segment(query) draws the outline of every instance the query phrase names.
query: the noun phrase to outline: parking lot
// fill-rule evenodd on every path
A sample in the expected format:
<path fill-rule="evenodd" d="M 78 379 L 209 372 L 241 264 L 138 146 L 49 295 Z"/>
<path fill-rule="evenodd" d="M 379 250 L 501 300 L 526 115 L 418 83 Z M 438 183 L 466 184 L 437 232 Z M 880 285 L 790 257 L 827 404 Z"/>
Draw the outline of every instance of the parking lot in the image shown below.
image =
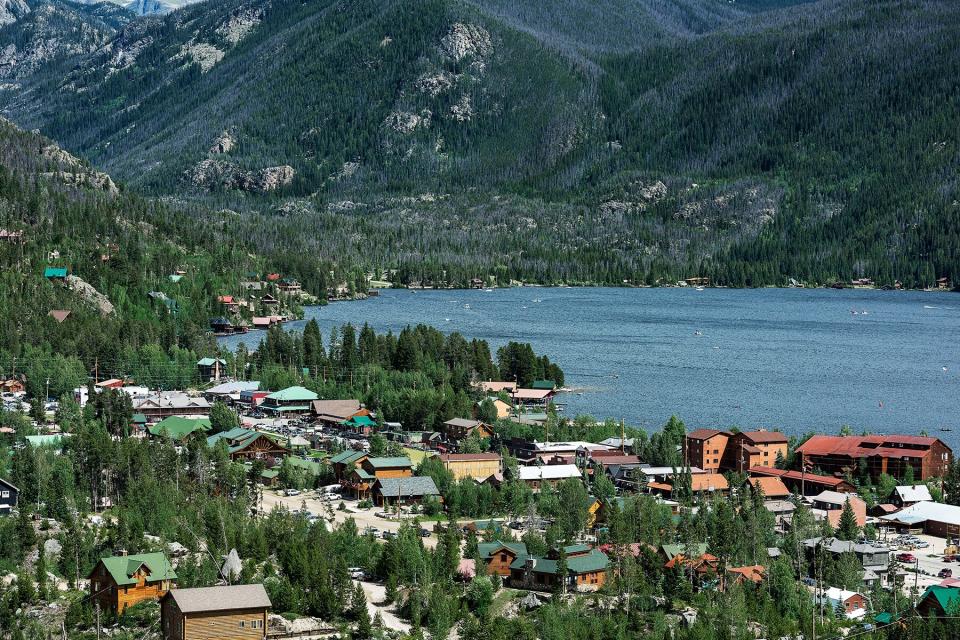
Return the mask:
<path fill-rule="evenodd" d="M 882 535 L 876 543 L 890 547 L 893 555 L 906 573 L 904 577 L 904 587 L 907 591 L 915 586 L 922 592 L 926 587 L 938 584 L 944 579 L 938 575 L 943 569 L 951 569 L 954 577 L 960 578 L 960 565 L 957 561 L 949 562 L 944 562 L 944 550 L 947 544 L 945 539 L 923 534 L 914 534 L 911 538 L 902 537 L 892 534 L 886 536 Z M 904 554 L 908 554 L 914 557 L 913 563 L 903 561 Z"/>

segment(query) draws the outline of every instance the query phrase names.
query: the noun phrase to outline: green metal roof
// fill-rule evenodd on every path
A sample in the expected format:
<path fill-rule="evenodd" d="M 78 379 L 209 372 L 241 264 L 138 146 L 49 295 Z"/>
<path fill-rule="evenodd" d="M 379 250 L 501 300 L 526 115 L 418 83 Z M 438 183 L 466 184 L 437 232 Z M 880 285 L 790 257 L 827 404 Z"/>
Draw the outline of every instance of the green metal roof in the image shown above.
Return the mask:
<path fill-rule="evenodd" d="M 50 434 L 46 435 L 34 435 L 26 436 L 26 441 L 32 446 L 37 447 L 59 445 L 68 434 Z"/>
<path fill-rule="evenodd" d="M 489 543 L 478 543 L 478 554 L 482 560 L 486 560 L 490 559 L 493 553 L 502 548 L 506 548 L 510 550 L 517 556 L 523 555 L 527 555 L 526 545 L 521 542 L 509 542 L 496 541 Z"/>
<path fill-rule="evenodd" d="M 960 612 L 960 589 L 936 585 L 928 587 L 921 597 L 921 601 L 931 597 L 935 598 L 943 610 L 948 614 L 952 614 L 955 612 Z"/>
<path fill-rule="evenodd" d="M 556 385 L 555 381 L 549 380 L 534 380 L 531 386 L 532 389 L 541 390 L 551 390 L 555 389 Z"/>
<path fill-rule="evenodd" d="M 377 477 L 369 473 L 362 468 L 357 468 L 352 471 L 361 479 L 364 480 L 371 480 Z"/>
<path fill-rule="evenodd" d="M 273 393 L 267 396 L 267 399 L 285 402 L 310 402 L 318 399 L 317 394 L 301 386 L 293 386 Z"/>
<path fill-rule="evenodd" d="M 661 549 L 663 550 L 668 560 L 672 560 L 677 555 L 685 554 L 686 550 L 686 545 L 672 544 L 668 545 L 662 545 Z M 707 552 L 707 543 L 697 543 L 689 546 L 695 558 Z"/>
<path fill-rule="evenodd" d="M 351 426 L 365 427 L 369 427 L 376 426 L 376 422 L 369 417 L 370 416 L 353 416 L 340 424 Z"/>
<path fill-rule="evenodd" d="M 607 556 L 598 550 L 594 549 L 587 554 L 567 558 L 567 566 L 570 574 L 580 574 L 606 570 L 609 565 L 609 560 Z M 547 558 L 535 557 L 533 571 L 537 573 L 556 574 L 558 560 Z M 511 569 L 520 569 L 525 566 L 529 557 L 525 554 L 518 557 L 511 565 Z"/>
<path fill-rule="evenodd" d="M 120 586 L 134 585 L 137 581 L 132 577 L 141 566 L 145 566 L 149 574 L 148 578 L 149 582 L 164 580 L 175 580 L 177 577 L 171 565 L 163 553 L 157 552 L 124 556 L 117 556 L 102 558 L 101 561 L 115 582 Z"/>
<path fill-rule="evenodd" d="M 348 449 L 333 456 L 330 460 L 330 464 L 350 464 L 367 455 L 365 452 L 352 450 Z"/>
<path fill-rule="evenodd" d="M 197 432 L 205 432 L 210 430 L 211 424 L 208 418 L 191 419 L 178 416 L 170 416 L 153 425 L 148 428 L 148 432 L 154 436 L 159 436 L 164 435 L 175 440 L 181 440 L 190 435 Z"/>
<path fill-rule="evenodd" d="M 198 361 L 197 364 L 199 366 L 212 366 L 217 363 L 222 365 L 226 365 L 226 363 L 223 359 L 206 357 Z"/>
<path fill-rule="evenodd" d="M 146 424 L 147 420 L 146 416 L 142 413 L 134 413 L 131 420 L 133 423 L 140 424 Z"/>
<path fill-rule="evenodd" d="M 300 405 L 270 406 L 265 406 L 261 405 L 260 408 L 269 411 L 280 413 L 288 411 L 307 411 L 310 407 L 307 405 Z"/>
<path fill-rule="evenodd" d="M 168 276 L 168 277 L 170 281 L 176 283 L 180 281 L 183 277 L 182 275 L 176 274 L 172 274 Z"/>
<path fill-rule="evenodd" d="M 65 278 L 67 275 L 67 268 L 61 267 L 46 267 L 43 274 L 45 278 Z"/>
<path fill-rule="evenodd" d="M 390 457 L 368 458 L 367 462 L 376 469 L 382 468 L 405 467 L 411 467 L 412 463 L 410 459 L 404 455 L 400 457 Z"/>

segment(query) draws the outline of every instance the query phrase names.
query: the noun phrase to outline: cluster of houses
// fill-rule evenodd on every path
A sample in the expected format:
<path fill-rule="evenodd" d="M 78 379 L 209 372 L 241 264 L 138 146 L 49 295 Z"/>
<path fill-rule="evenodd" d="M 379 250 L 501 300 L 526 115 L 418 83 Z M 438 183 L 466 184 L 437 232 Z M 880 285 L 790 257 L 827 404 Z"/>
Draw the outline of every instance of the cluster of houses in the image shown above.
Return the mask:
<path fill-rule="evenodd" d="M 222 294 L 217 296 L 216 301 L 221 314 L 210 319 L 210 327 L 215 335 L 229 335 L 237 333 L 245 333 L 250 329 L 266 329 L 274 325 L 286 322 L 288 318 L 282 313 L 284 296 L 300 298 L 303 293 L 302 285 L 294 279 L 273 272 L 261 278 L 255 273 L 248 273 L 247 280 L 241 281 L 239 287 L 244 291 L 243 295 Z M 249 324 L 244 318 L 250 318 Z"/>

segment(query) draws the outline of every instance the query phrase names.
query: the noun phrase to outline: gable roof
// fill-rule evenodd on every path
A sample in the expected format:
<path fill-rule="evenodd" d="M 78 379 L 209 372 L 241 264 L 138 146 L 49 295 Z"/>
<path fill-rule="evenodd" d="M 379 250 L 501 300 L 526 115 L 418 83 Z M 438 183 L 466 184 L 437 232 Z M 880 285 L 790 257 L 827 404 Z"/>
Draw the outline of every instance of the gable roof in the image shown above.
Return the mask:
<path fill-rule="evenodd" d="M 695 474 L 691 475 L 691 491 L 723 491 L 729 489 L 729 484 L 726 478 L 722 474 L 716 473 L 707 473 L 703 474 Z"/>
<path fill-rule="evenodd" d="M 43 274 L 45 278 L 65 278 L 67 275 L 67 268 L 63 267 L 46 267 Z"/>
<path fill-rule="evenodd" d="M 375 469 L 402 467 L 411 467 L 412 465 L 410 458 L 403 456 L 399 456 L 395 457 L 369 457 L 365 462 L 369 464 Z"/>
<path fill-rule="evenodd" d="M 72 312 L 68 310 L 57 309 L 48 311 L 48 316 L 52 317 L 59 323 L 63 323 Z"/>
<path fill-rule="evenodd" d="M 706 553 L 707 547 L 707 543 L 696 543 L 691 545 L 671 544 L 666 544 L 661 546 L 661 549 L 668 560 L 671 560 L 678 555 L 682 555 L 685 550 L 685 546 L 689 546 L 692 553 L 696 556 L 701 556 Z"/>
<path fill-rule="evenodd" d="M 403 478 L 392 478 L 378 479 L 377 484 L 381 495 L 386 498 L 397 497 L 412 497 L 435 496 L 440 494 L 431 476 L 414 476 Z"/>
<path fill-rule="evenodd" d="M 478 427 L 483 423 L 479 420 L 459 418 L 454 418 L 444 422 L 443 424 L 449 426 L 468 429 Z"/>
<path fill-rule="evenodd" d="M 353 399 L 340 399 L 338 400 L 314 400 L 311 407 L 314 414 L 321 416 L 328 416 L 335 419 L 342 420 L 349 418 L 360 410 L 363 407 L 359 400 Z"/>
<path fill-rule="evenodd" d="M 270 608 L 272 604 L 262 584 L 253 584 L 249 585 L 239 585 L 180 589 L 171 589 L 168 593 L 168 597 L 172 598 L 182 613 L 188 613 Z"/>
<path fill-rule="evenodd" d="M 788 443 L 788 438 L 782 432 L 774 431 L 759 430 L 757 431 L 742 432 L 741 435 L 754 444 L 763 444 Z"/>
<path fill-rule="evenodd" d="M 933 499 L 928 488 L 924 483 L 911 486 L 897 486 L 895 490 L 898 497 L 904 502 L 910 502 L 933 501 Z"/>
<path fill-rule="evenodd" d="M 947 587 L 936 585 L 927 588 L 919 600 L 923 601 L 929 598 L 934 598 L 943 610 L 945 612 L 949 614 L 960 610 L 960 589 L 952 587 Z"/>
<path fill-rule="evenodd" d="M 755 477 L 748 479 L 755 489 L 759 488 L 763 493 L 764 497 L 773 498 L 789 496 L 790 492 L 786 486 L 780 478 L 775 476 L 769 477 Z"/>
<path fill-rule="evenodd" d="M 211 427 L 211 421 L 207 418 L 191 419 L 178 416 L 170 416 L 147 428 L 150 435 L 159 436 L 163 435 L 175 440 L 180 440 L 196 432 L 204 432 L 209 431 Z"/>
<path fill-rule="evenodd" d="M 479 543 L 477 548 L 479 557 L 484 560 L 488 560 L 493 554 L 501 549 L 506 548 L 516 556 L 527 554 L 527 549 L 525 543 L 521 542 L 504 542 L 497 540 L 489 543 Z"/>
<path fill-rule="evenodd" d="M 147 581 L 151 582 L 163 580 L 175 580 L 177 577 L 171 565 L 163 553 L 158 552 L 123 556 L 114 556 L 100 559 L 107 571 L 118 586 L 136 585 L 137 581 L 133 576 L 141 566 L 145 566 L 149 574 Z"/>
<path fill-rule="evenodd" d="M 0 478 L 0 485 L 3 485 L 12 490 L 19 492 L 19 491 L 18 487 L 17 487 L 7 480 Z"/>
<path fill-rule="evenodd" d="M 350 464 L 368 456 L 366 452 L 347 449 L 333 456 L 329 460 L 331 464 Z"/>
<path fill-rule="evenodd" d="M 697 429 L 687 434 L 687 438 L 698 440 L 706 440 L 717 435 L 723 435 L 729 437 L 731 434 L 725 431 L 716 429 L 700 428 L 702 429 Z"/>
<path fill-rule="evenodd" d="M 568 478 L 580 478 L 580 469 L 574 464 L 562 464 L 558 465 L 534 466 L 522 466 L 518 467 L 519 478 L 524 481 L 541 480 L 552 480 Z"/>
<path fill-rule="evenodd" d="M 317 394 L 301 386 L 294 386 L 269 394 L 266 399 L 281 401 L 294 401 L 311 402 L 317 400 Z"/>

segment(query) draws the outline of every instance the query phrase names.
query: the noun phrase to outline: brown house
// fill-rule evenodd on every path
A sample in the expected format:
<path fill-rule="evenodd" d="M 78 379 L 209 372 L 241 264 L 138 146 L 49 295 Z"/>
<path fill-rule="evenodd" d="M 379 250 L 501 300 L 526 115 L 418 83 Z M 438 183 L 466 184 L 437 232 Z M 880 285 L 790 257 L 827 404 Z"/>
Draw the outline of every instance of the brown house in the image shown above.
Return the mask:
<path fill-rule="evenodd" d="M 345 488 L 349 490 L 357 500 L 371 498 L 374 486 L 379 480 L 388 479 L 413 477 L 412 464 L 409 458 L 405 457 L 387 457 L 373 458 L 369 457 L 362 460 L 359 465 L 350 471 L 343 482 Z"/>
<path fill-rule="evenodd" d="M 732 435 L 727 448 L 727 454 L 720 466 L 725 470 L 734 470 L 740 472 L 744 472 L 751 467 L 774 467 L 778 456 L 785 460 L 788 452 L 788 439 L 782 432 L 759 430 L 758 431 L 740 432 Z"/>
<path fill-rule="evenodd" d="M 609 563 L 608 557 L 602 552 L 585 545 L 571 545 L 563 548 L 566 555 L 567 571 L 565 588 L 569 591 L 595 591 L 601 588 L 605 582 Z M 511 564 L 510 587 L 538 590 L 553 590 L 562 579 L 558 571 L 559 551 L 554 549 L 545 557 L 541 558 L 523 554 Z"/>
<path fill-rule="evenodd" d="M 91 600 L 103 610 L 110 610 L 117 614 L 121 613 L 128 607 L 145 600 L 158 599 L 174 586 L 177 577 L 164 553 L 147 553 L 134 555 L 122 555 L 104 558 L 98 562 L 89 576 Z"/>
<path fill-rule="evenodd" d="M 479 543 L 478 548 L 478 554 L 480 558 L 486 565 L 487 575 L 497 574 L 505 578 L 510 576 L 512 564 L 519 558 L 527 555 L 527 549 L 525 544 L 521 542 L 507 542 L 496 541 L 489 543 Z"/>
<path fill-rule="evenodd" d="M 186 589 L 173 589 L 162 598 L 161 605 L 161 630 L 165 640 L 261 640 L 266 637 L 267 613 L 271 606 L 271 602 L 262 584 L 253 584 Z"/>
<path fill-rule="evenodd" d="M 478 453 L 474 454 L 441 454 L 439 458 L 445 468 L 453 474 L 454 479 L 458 481 L 465 478 L 471 478 L 482 481 L 501 471 L 502 460 L 500 455 L 495 453 Z"/>
<path fill-rule="evenodd" d="M 443 423 L 442 432 L 448 441 L 458 442 L 472 436 L 483 438 L 491 437 L 493 433 L 492 427 L 478 420 L 458 418 L 454 418 Z"/>

